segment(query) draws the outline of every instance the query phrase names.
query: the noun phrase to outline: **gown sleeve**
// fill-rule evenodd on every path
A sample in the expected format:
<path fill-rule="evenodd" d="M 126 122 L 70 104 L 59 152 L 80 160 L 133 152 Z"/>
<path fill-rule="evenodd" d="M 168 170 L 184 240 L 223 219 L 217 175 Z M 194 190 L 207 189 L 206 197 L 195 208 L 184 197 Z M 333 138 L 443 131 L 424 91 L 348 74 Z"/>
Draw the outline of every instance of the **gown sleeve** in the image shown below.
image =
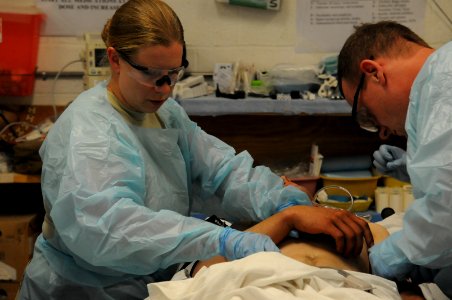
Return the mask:
<path fill-rule="evenodd" d="M 284 187 L 283 180 L 266 166 L 253 166 L 254 160 L 246 150 L 236 155 L 235 149 L 217 138 L 206 133 L 194 122 L 190 120 L 183 109 L 174 100 L 168 107 L 172 112 L 172 118 L 169 122 L 171 126 L 183 128 L 185 133 L 181 143 L 181 150 L 189 163 L 191 176 L 195 185 L 197 203 L 194 204 L 208 214 L 222 214 L 221 216 L 232 221 L 260 221 L 288 206 L 295 205 L 311 205 L 309 195 L 292 186 Z"/>

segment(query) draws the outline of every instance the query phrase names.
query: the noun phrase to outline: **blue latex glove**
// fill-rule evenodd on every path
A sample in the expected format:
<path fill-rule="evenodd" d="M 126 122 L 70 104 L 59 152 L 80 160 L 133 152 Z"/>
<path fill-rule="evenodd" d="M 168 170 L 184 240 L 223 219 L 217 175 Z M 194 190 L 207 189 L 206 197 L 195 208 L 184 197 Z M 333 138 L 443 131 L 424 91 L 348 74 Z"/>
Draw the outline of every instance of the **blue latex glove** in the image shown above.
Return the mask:
<path fill-rule="evenodd" d="M 261 234 L 254 233 L 248 232 L 243 232 L 233 229 L 229 227 L 225 227 L 220 236 L 220 249 L 221 255 L 225 257 L 229 261 L 242 258 L 258 252 L 264 251 L 268 251 L 279 252 L 280 250 L 268 236 Z"/>
<path fill-rule="evenodd" d="M 380 146 L 378 150 L 373 153 L 374 160 L 373 163 L 376 168 L 379 172 L 383 174 L 388 175 L 402 181 L 407 182 L 411 182 L 406 168 L 406 152 L 401 148 L 384 144 Z"/>

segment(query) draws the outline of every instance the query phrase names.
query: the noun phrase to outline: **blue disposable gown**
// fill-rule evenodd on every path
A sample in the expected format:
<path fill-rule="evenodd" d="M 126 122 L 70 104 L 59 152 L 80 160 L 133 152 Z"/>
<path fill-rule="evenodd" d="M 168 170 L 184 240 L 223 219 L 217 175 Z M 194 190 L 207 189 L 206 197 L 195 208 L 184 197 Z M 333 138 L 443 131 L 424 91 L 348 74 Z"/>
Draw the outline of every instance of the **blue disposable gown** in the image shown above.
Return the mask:
<path fill-rule="evenodd" d="M 169 98 L 157 112 L 165 128 L 144 128 L 128 124 L 108 101 L 105 82 L 80 95 L 63 113 L 49 133 L 40 151 L 43 162 L 42 187 L 45 208 L 54 225 L 45 238 L 40 235 L 35 246 L 35 255 L 26 275 L 45 291 L 51 291 L 68 280 L 84 286 L 97 287 L 118 284 L 153 273 L 153 280 L 159 280 L 157 273 L 175 264 L 219 255 L 219 236 L 222 228 L 196 218 L 188 217 L 192 212 L 214 213 L 233 221 L 259 221 L 271 215 L 287 203 L 310 205 L 308 195 L 293 187 L 284 187 L 281 179 L 266 167 L 261 166 L 253 168 L 253 160 L 246 151 L 236 155 L 234 149 L 218 139 L 207 134 L 189 119 L 182 107 Z"/>
<path fill-rule="evenodd" d="M 431 54 L 415 80 L 411 90 L 409 107 L 405 127 L 408 135 L 407 152 L 407 170 L 411 179 L 415 201 L 406 212 L 403 222 L 403 230 L 395 233 L 386 240 L 370 249 L 370 258 L 374 274 L 390 278 L 402 278 L 414 269 L 413 264 L 434 269 L 444 268 L 452 265 L 452 115 L 452 41 Z"/>

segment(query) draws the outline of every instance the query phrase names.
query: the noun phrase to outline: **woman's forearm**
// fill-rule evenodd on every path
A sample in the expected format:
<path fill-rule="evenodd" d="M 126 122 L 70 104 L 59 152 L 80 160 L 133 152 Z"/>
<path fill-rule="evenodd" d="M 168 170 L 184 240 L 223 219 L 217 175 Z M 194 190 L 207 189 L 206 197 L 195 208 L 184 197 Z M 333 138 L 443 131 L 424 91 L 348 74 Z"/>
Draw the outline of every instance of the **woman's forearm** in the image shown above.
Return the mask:
<path fill-rule="evenodd" d="M 269 236 L 273 241 L 276 244 L 280 243 L 287 235 L 293 227 L 290 215 L 286 212 L 282 211 L 251 227 L 245 230 L 251 232 L 265 234 Z M 199 261 L 193 270 L 192 275 L 194 276 L 203 266 L 207 267 L 211 265 L 223 262 L 227 262 L 225 258 L 221 256 L 216 256 L 207 260 Z"/>

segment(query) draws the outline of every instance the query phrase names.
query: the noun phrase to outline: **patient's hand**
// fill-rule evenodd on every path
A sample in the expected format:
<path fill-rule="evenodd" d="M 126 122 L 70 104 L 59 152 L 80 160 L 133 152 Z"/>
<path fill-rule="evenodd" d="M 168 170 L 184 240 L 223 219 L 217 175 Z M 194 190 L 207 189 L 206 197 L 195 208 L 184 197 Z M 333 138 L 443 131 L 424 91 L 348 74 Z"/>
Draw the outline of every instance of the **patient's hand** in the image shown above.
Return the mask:
<path fill-rule="evenodd" d="M 311 234 L 326 234 L 332 237 L 335 241 L 336 251 L 346 257 L 357 256 L 360 254 L 365 242 L 369 248 L 373 245 L 373 238 L 367 221 L 358 217 L 352 213 L 344 210 L 320 207 L 302 206 L 294 206 L 288 208 L 281 212 L 287 215 L 283 218 L 292 225 L 292 229 Z"/>

